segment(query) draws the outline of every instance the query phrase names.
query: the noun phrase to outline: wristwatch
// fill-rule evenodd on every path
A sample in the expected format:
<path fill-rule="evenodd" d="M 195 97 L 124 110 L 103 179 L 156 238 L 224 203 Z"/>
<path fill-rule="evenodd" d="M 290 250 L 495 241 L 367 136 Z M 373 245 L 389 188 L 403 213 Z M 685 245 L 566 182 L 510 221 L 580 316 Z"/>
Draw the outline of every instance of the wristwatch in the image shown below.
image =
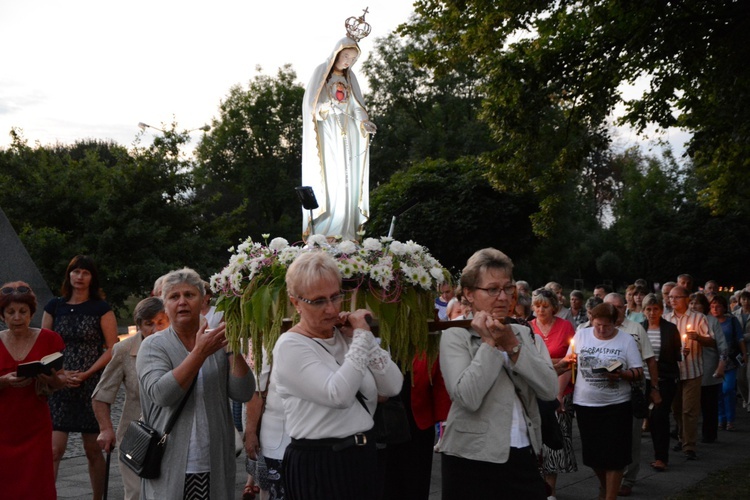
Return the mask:
<path fill-rule="evenodd" d="M 511 355 L 517 354 L 520 351 L 521 347 L 521 343 L 519 343 L 511 349 L 510 352 Z"/>

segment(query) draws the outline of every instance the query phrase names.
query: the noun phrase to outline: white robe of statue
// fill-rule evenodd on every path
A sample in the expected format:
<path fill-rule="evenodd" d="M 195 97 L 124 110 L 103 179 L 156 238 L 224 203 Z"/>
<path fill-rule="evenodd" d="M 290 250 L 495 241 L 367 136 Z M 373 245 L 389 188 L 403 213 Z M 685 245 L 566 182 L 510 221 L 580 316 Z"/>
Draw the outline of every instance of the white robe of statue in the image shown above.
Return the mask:
<path fill-rule="evenodd" d="M 313 188 L 319 207 L 313 211 L 314 233 L 329 236 L 341 236 L 345 239 L 356 239 L 356 233 L 369 216 L 369 145 L 370 133 L 375 133 L 375 126 L 369 121 L 359 85 L 351 67 L 361 54 L 356 41 L 345 37 L 339 41 L 327 61 L 316 68 L 312 77 L 306 88 L 303 105 L 303 131 L 302 184 Z M 303 235 L 310 232 L 309 211 L 303 209 Z"/>

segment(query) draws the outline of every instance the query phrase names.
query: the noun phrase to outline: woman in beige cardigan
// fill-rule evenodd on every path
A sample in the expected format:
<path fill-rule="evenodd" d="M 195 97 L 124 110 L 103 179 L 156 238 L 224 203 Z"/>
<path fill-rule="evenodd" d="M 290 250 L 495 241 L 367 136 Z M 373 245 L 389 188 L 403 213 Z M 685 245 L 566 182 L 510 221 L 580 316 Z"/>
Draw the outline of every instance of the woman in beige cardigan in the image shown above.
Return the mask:
<path fill-rule="evenodd" d="M 537 467 L 537 455 L 542 449 L 540 421 L 537 399 L 554 400 L 557 394 L 557 376 L 544 343 L 539 342 L 526 326 L 504 323 L 516 289 L 512 274 L 513 263 L 504 253 L 492 248 L 477 251 L 469 260 L 462 273 L 461 284 L 465 296 L 471 304 L 474 317 L 470 329 L 451 328 L 443 332 L 440 347 L 441 370 L 452 403 L 439 449 L 442 454 L 442 487 L 444 500 L 471 498 L 476 500 L 489 499 L 547 499 L 545 485 Z"/>

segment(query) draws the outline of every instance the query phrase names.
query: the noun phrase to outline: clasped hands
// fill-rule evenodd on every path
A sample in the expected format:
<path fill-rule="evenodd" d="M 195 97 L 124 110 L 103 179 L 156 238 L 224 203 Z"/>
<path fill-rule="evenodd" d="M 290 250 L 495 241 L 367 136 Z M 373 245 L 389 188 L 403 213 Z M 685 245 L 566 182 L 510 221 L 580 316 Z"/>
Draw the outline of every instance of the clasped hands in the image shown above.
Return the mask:
<path fill-rule="evenodd" d="M 479 333 L 483 341 L 493 347 L 496 347 L 504 351 L 511 351 L 519 342 L 513 330 L 509 325 L 505 325 L 501 320 L 496 318 L 484 311 L 479 311 L 474 315 L 471 325 L 472 329 Z"/>

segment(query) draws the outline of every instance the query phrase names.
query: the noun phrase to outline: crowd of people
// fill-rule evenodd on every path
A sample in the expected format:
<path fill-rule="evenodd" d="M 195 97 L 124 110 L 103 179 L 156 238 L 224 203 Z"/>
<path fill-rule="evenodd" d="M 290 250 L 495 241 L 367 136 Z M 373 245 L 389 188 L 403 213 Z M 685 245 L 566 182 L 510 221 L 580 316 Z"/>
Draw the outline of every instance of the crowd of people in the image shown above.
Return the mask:
<path fill-rule="evenodd" d="M 257 363 L 257 384 L 247 355 L 229 352 L 221 315 L 210 305 L 210 291 L 197 273 L 185 267 L 158 278 L 152 296 L 137 303 L 133 315 L 138 333 L 118 343 L 116 320 L 101 291 L 98 270 L 90 257 L 76 255 L 66 270 L 60 295 L 45 305 L 41 328 L 30 327 L 37 304 L 32 288 L 22 280 L 4 284 L 0 291 L 0 314 L 7 328 L 0 333 L 0 403 L 17 411 L 0 411 L 0 472 L 6 498 L 56 498 L 55 480 L 70 432 L 81 433 L 94 499 L 104 494 L 104 453 L 118 449 L 129 424 L 139 419 L 158 429 L 172 427 L 159 478 L 144 479 L 120 463 L 125 499 L 235 498 L 235 427 L 243 430 L 249 475 L 242 499 L 428 499 L 433 452 L 441 453 L 442 498 L 510 498 L 555 499 L 557 476 L 579 469 L 572 439 L 576 429 L 581 439 L 582 463 L 593 470 L 600 482 L 599 499 L 630 495 L 639 476 L 641 432 L 652 433 L 654 471 L 668 471 L 671 451 L 695 461 L 699 443 L 715 442 L 719 430 L 734 432 L 738 396 L 749 413 L 747 345 L 750 340 L 750 286 L 727 298 L 712 281 L 696 292 L 689 274 L 651 291 L 642 279 L 626 287 L 623 295 L 599 284 L 590 298 L 575 289 L 567 296 L 555 281 L 537 289 L 513 277 L 513 262 L 498 249 L 477 250 L 464 267 L 457 287 L 442 286 L 436 300 L 436 320 L 469 320 L 441 331 L 439 358 L 435 362 L 420 354 L 409 366 L 398 366 L 372 333 L 369 310 L 342 311 L 342 278 L 336 262 L 326 252 L 304 252 L 287 270 L 288 299 L 300 318 Z M 32 377 L 18 377 L 19 365 L 59 352 L 64 356 L 64 368 Z M 111 408 L 122 384 L 126 396 L 119 423 L 112 423 Z M 645 418 L 635 410 L 639 399 L 651 404 Z"/>

